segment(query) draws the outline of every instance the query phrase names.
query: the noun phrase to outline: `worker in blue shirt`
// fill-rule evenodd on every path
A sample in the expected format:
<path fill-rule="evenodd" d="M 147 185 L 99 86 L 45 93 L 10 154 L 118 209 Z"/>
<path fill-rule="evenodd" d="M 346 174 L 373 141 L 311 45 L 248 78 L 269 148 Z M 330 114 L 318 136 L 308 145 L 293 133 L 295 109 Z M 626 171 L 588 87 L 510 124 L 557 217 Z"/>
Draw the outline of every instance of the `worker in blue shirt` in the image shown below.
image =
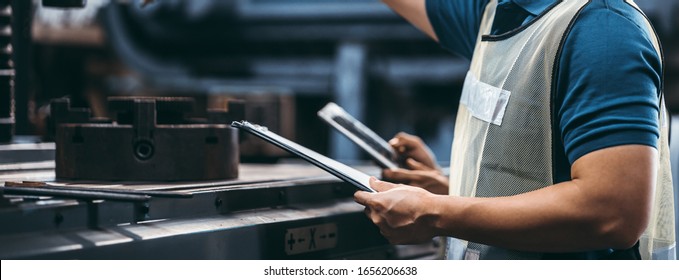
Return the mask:
<path fill-rule="evenodd" d="M 419 243 L 437 236 L 447 236 L 447 257 L 451 259 L 675 259 L 673 193 L 669 162 L 667 114 L 662 97 L 663 62 L 660 44 L 649 22 L 632 0 L 383 0 L 394 10 L 448 50 L 472 60 L 465 82 L 456 120 L 449 179 L 442 175 L 433 155 L 418 137 L 400 133 L 390 143 L 406 158 L 409 169 L 385 170 L 382 177 L 397 184 L 372 179 L 371 185 L 378 193 L 357 192 L 354 200 L 366 206 L 366 213 L 387 239 L 396 244 Z"/>

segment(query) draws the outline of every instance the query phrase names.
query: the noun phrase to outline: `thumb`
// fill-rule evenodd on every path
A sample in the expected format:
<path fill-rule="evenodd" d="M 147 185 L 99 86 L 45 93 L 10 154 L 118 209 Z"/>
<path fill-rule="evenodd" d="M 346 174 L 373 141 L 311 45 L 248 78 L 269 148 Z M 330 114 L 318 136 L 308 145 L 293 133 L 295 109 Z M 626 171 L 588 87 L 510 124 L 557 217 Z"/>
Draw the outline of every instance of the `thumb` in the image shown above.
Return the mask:
<path fill-rule="evenodd" d="M 379 180 L 374 177 L 371 177 L 369 182 L 371 187 L 372 188 L 378 192 L 382 192 L 390 190 L 396 187 L 396 185 L 388 182 L 382 181 Z"/>
<path fill-rule="evenodd" d="M 354 201 L 362 205 L 367 206 L 371 198 L 371 194 L 367 192 L 363 191 L 358 191 L 354 193 Z"/>

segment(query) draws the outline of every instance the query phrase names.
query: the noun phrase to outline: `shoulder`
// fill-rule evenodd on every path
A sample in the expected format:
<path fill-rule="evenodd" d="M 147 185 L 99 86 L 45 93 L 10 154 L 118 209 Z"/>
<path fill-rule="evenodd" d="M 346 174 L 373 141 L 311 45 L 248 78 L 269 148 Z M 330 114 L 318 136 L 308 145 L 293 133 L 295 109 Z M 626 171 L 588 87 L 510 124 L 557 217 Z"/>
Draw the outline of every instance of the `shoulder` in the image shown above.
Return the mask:
<path fill-rule="evenodd" d="M 465 57 L 471 58 L 476 41 L 482 17 L 486 7 L 491 0 L 426 0 L 426 7 L 428 19 L 442 46 L 449 51 L 460 54 Z"/>
<path fill-rule="evenodd" d="M 662 62 L 661 55 L 656 49 L 657 43 L 652 28 L 642 13 L 624 0 L 592 0 L 588 5 L 584 7 L 572 24 L 562 47 L 563 51 L 560 60 L 562 70 L 590 70 L 582 73 L 595 75 L 599 78 L 611 78 L 613 83 L 617 79 L 624 79 L 627 74 L 645 74 L 653 76 L 659 82 L 662 72 Z"/>
<path fill-rule="evenodd" d="M 617 46 L 624 46 L 645 49 L 653 49 L 655 44 L 654 40 L 653 31 L 642 12 L 624 0 L 591 0 L 581 11 L 573 23 L 566 42 L 567 46 L 576 48 L 583 47 L 595 51 L 604 47 L 615 47 L 610 44 L 623 44 Z M 625 52 L 627 50 L 620 48 L 613 53 Z"/>
<path fill-rule="evenodd" d="M 567 155 L 571 163 L 584 154 L 600 149 L 617 145 L 636 144 L 655 146 L 658 135 L 657 118 L 659 110 L 659 95 L 662 84 L 662 62 L 660 53 L 656 50 L 653 33 L 645 19 L 644 15 L 623 0 L 593 0 L 583 8 L 573 23 L 563 45 L 556 78 L 556 104 L 560 130 Z"/>

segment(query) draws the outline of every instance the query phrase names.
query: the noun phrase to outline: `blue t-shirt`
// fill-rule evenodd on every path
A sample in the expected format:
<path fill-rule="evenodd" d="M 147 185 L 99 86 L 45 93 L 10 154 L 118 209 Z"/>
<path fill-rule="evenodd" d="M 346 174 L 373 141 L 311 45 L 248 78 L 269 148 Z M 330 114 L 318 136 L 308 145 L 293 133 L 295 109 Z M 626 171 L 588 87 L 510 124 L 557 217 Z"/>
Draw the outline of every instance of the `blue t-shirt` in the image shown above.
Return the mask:
<path fill-rule="evenodd" d="M 579 157 L 594 151 L 619 145 L 636 144 L 656 147 L 659 136 L 659 126 L 658 122 L 662 68 L 662 64 L 644 24 L 644 16 L 623 0 L 592 0 L 581 12 L 565 41 L 556 79 L 556 137 L 561 140 L 560 146 L 554 147 L 557 151 L 555 177 L 557 182 L 570 180 L 570 167 Z M 427 15 L 443 48 L 471 59 L 485 8 L 490 0 L 427 0 Z M 555 0 L 499 0 L 495 19 L 491 28 L 493 35 L 506 33 L 527 23 L 561 1 Z"/>
<path fill-rule="evenodd" d="M 557 138 L 555 165 L 555 181 L 560 182 L 570 180 L 570 167 L 579 157 L 594 151 L 619 145 L 636 144 L 656 147 L 660 132 L 658 123 L 662 69 L 661 60 L 654 48 L 651 35 L 644 27 L 644 16 L 633 7 L 622 0 L 592 0 L 580 13 L 565 40 L 556 78 L 555 134 Z M 427 0 L 427 14 L 442 47 L 465 57 L 471 59 L 485 8 L 490 0 Z M 499 0 L 495 19 L 491 30 L 493 36 L 509 32 L 527 23 L 561 1 L 555 0 Z M 590 253 L 583 255 L 575 255 L 569 257 L 579 258 L 600 257 L 607 252 Z M 569 256 L 559 255 L 559 259 Z"/>

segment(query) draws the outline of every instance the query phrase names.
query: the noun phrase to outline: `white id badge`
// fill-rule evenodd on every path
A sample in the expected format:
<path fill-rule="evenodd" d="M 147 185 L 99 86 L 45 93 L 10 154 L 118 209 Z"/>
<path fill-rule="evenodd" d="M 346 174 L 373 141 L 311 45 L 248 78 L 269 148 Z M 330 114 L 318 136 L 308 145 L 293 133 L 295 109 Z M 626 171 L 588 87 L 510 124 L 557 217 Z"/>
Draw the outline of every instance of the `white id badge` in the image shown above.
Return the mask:
<path fill-rule="evenodd" d="M 476 78 L 474 74 L 469 71 L 466 77 L 460 103 L 466 106 L 471 115 L 483 121 L 500 126 L 502 122 L 509 99 L 511 95 L 511 92 L 482 82 Z"/>

